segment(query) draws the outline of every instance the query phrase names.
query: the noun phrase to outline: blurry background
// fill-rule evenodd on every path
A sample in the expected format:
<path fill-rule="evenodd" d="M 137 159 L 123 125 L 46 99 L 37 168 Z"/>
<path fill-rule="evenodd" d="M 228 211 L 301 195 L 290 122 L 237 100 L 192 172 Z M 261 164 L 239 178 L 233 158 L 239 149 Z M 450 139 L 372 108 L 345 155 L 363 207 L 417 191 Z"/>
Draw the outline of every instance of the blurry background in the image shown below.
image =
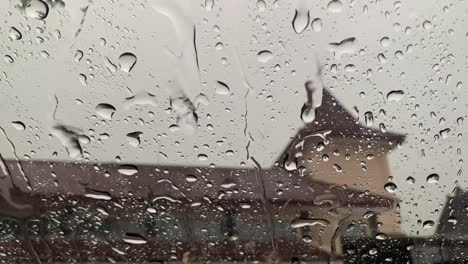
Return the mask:
<path fill-rule="evenodd" d="M 0 103 L 2 117 L 0 121 L 0 163 L 4 177 L 2 191 L 7 201 L 10 192 L 20 191 L 33 195 L 83 195 L 99 186 L 111 196 L 143 197 L 167 167 L 175 186 L 191 183 L 184 178 L 198 168 L 209 170 L 206 182 L 192 198 L 217 193 L 225 178 L 243 182 L 237 184 L 242 197 L 258 202 L 258 213 L 270 215 L 270 229 L 281 217 L 276 211 L 275 199 L 313 201 L 319 194 L 309 181 L 326 185 L 323 192 L 342 202 L 330 203 L 326 209 L 347 208 L 360 217 L 373 208 L 382 214 L 371 229 L 400 237 L 430 237 L 444 232 L 446 223 L 459 224 L 466 215 L 463 199 L 455 203 L 460 216 L 448 209 L 451 197 L 462 196 L 467 184 L 464 171 L 467 141 L 464 137 L 464 120 L 468 112 L 465 68 L 467 61 L 467 4 L 463 1 L 354 1 L 350 0 L 314 1 L 301 0 L 185 1 L 77 1 L 11 0 L 0 2 L 1 22 Z M 309 237 L 333 257 L 333 249 L 318 240 L 330 240 L 334 229 Z M 346 195 L 341 197 L 330 186 L 344 187 Z M 463 230 L 453 231 L 458 239 L 467 236 Z M 301 207 L 300 202 L 290 214 L 290 222 Z M 323 218 L 320 209 L 313 209 L 314 218 Z M 331 224 L 339 226 L 341 217 L 336 216 Z M 286 189 L 285 194 L 278 194 L 277 188 Z M 361 197 L 363 201 L 354 201 L 352 197 Z M 263 191 L 264 196 L 252 198 Z"/>

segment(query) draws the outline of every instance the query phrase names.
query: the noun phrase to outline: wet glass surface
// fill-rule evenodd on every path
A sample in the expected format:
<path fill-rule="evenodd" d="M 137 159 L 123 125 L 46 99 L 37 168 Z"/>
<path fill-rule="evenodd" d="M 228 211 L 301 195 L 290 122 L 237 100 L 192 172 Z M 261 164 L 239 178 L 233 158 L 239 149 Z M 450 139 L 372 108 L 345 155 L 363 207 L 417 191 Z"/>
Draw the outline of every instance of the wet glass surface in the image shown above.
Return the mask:
<path fill-rule="evenodd" d="M 465 69 L 468 57 L 467 2 L 459 0 L 430 1 L 284 0 L 146 0 L 130 1 L 108 0 L 1 0 L 0 91 L 0 263 L 428 263 L 467 263 L 468 184 L 464 162 L 467 144 L 464 121 L 468 113 Z"/>

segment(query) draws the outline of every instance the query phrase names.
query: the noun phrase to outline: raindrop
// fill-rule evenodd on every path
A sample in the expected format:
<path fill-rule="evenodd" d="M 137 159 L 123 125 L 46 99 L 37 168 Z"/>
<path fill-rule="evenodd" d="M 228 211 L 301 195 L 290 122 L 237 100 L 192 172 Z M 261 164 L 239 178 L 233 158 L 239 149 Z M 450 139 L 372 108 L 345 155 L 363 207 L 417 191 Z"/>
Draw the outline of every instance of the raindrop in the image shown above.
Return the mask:
<path fill-rule="evenodd" d="M 107 57 L 106 56 L 105 65 L 109 71 L 111 73 L 115 73 L 117 69 L 117 66 L 113 64 L 111 60 Z"/>
<path fill-rule="evenodd" d="M 152 106 L 157 106 L 157 103 L 155 99 L 155 95 L 149 93 L 144 91 L 139 91 L 141 92 L 138 92 L 134 95 L 130 97 L 126 98 L 122 105 L 127 110 L 135 106 L 143 105 Z"/>
<path fill-rule="evenodd" d="M 352 37 L 343 40 L 339 42 L 331 43 L 328 46 L 329 50 L 333 52 L 335 57 L 335 59 L 340 59 L 343 54 L 351 54 L 357 51 L 356 43 L 357 44 L 356 38 Z"/>
<path fill-rule="evenodd" d="M 426 20 L 423 22 L 423 25 L 424 29 L 429 30 L 432 28 L 432 23 L 430 21 Z"/>
<path fill-rule="evenodd" d="M 83 156 L 82 149 L 78 138 L 81 133 L 81 131 L 75 128 L 69 126 L 61 125 L 57 125 L 52 128 L 52 134 L 59 139 L 61 143 L 66 149 L 69 157 L 76 159 L 81 159 Z"/>
<path fill-rule="evenodd" d="M 217 44 L 216 42 L 215 49 L 218 50 L 222 50 L 224 47 L 223 43 L 219 42 Z"/>
<path fill-rule="evenodd" d="M 434 184 L 438 182 L 439 180 L 439 175 L 437 174 L 430 174 L 426 179 L 427 183 L 432 184 Z"/>
<path fill-rule="evenodd" d="M 13 63 L 14 61 L 14 59 L 9 55 L 5 55 L 4 58 L 5 61 L 9 63 Z"/>
<path fill-rule="evenodd" d="M 74 57 L 74 60 L 77 62 L 81 61 L 81 59 L 82 59 L 84 55 L 83 51 L 79 50 L 77 50 Z"/>
<path fill-rule="evenodd" d="M 137 57 L 132 53 L 127 52 L 120 55 L 120 57 L 118 59 L 119 65 L 121 70 L 128 73 L 132 70 L 135 65 L 137 61 Z"/>
<path fill-rule="evenodd" d="M 42 51 L 39 53 L 41 57 L 45 58 L 49 58 L 50 56 L 50 54 L 49 53 L 45 51 Z"/>
<path fill-rule="evenodd" d="M 400 60 L 403 60 L 404 59 L 404 55 L 402 51 L 399 50 L 395 52 L 395 57 Z"/>
<path fill-rule="evenodd" d="M 261 12 L 265 11 L 266 7 L 266 5 L 265 1 L 261 0 L 258 0 L 257 3 L 257 9 Z"/>
<path fill-rule="evenodd" d="M 48 14 L 49 10 L 48 6 L 44 1 L 40 0 L 31 0 L 27 5 L 25 9 L 26 13 L 26 15 L 32 18 L 41 20 L 46 18 Z"/>
<path fill-rule="evenodd" d="M 83 86 L 86 86 L 87 84 L 87 79 L 86 75 L 82 74 L 81 75 L 80 73 L 78 78 L 80 82 Z"/>
<path fill-rule="evenodd" d="M 386 184 L 385 184 L 384 188 L 387 192 L 392 193 L 393 193 L 397 190 L 397 186 L 393 183 L 388 183 Z"/>
<path fill-rule="evenodd" d="M 351 64 L 349 64 L 345 66 L 345 71 L 350 72 L 355 72 L 356 70 L 356 69 L 355 65 Z"/>
<path fill-rule="evenodd" d="M 370 127 L 371 126 L 373 125 L 374 117 L 373 118 L 373 113 L 369 111 L 368 111 L 364 113 L 365 122 L 366 126 Z"/>
<path fill-rule="evenodd" d="M 387 61 L 387 59 L 383 53 L 379 53 L 377 56 L 377 60 L 378 59 L 380 63 L 385 64 Z"/>
<path fill-rule="evenodd" d="M 18 130 L 25 130 L 26 127 L 24 123 L 20 121 L 13 121 L 12 124 L 13 127 Z"/>
<path fill-rule="evenodd" d="M 108 216 L 109 214 L 106 209 L 102 207 L 98 207 L 96 210 L 101 214 L 105 216 Z"/>
<path fill-rule="evenodd" d="M 127 233 L 123 236 L 122 240 L 126 243 L 135 245 L 139 245 L 146 244 L 147 242 L 147 240 L 142 236 L 138 234 L 131 233 Z"/>
<path fill-rule="evenodd" d="M 310 17 L 309 10 L 303 9 L 296 9 L 294 19 L 293 17 L 292 25 L 295 32 L 299 34 L 303 32 L 307 27 L 309 23 Z"/>
<path fill-rule="evenodd" d="M 318 225 L 324 227 L 328 226 L 331 223 L 327 220 L 323 219 L 294 219 L 291 224 L 291 228 L 295 229 L 309 226 L 314 226 Z"/>
<path fill-rule="evenodd" d="M 387 100 L 389 101 L 393 101 L 397 102 L 401 100 L 404 96 L 405 95 L 404 91 L 400 90 L 391 90 L 387 95 Z"/>
<path fill-rule="evenodd" d="M 430 220 L 426 221 L 423 223 L 423 228 L 425 229 L 429 229 L 433 227 L 434 227 L 435 224 L 434 221 Z"/>
<path fill-rule="evenodd" d="M 230 93 L 230 89 L 229 89 L 228 85 L 223 82 L 217 80 L 215 90 L 216 94 L 223 95 L 228 95 Z"/>
<path fill-rule="evenodd" d="M 110 120 L 111 120 L 116 110 L 114 106 L 110 105 L 111 104 L 101 103 L 103 104 L 98 104 L 95 109 L 97 114 L 103 118 Z"/>
<path fill-rule="evenodd" d="M 134 165 L 121 165 L 119 169 L 118 168 L 118 172 L 124 175 L 130 176 L 135 174 L 138 173 L 138 170 L 136 166 Z"/>
<path fill-rule="evenodd" d="M 195 182 L 198 180 L 196 176 L 192 175 L 187 175 L 185 179 L 186 179 L 187 182 L 192 182 L 190 183 Z"/>
<path fill-rule="evenodd" d="M 91 140 L 90 139 L 88 136 L 84 135 L 79 135 L 78 138 L 79 143 L 84 144 L 89 144 Z"/>
<path fill-rule="evenodd" d="M 321 31 L 322 27 L 322 20 L 320 18 L 316 18 L 311 22 L 311 26 L 314 31 L 317 32 Z"/>
<path fill-rule="evenodd" d="M 289 171 L 292 171 L 297 169 L 297 164 L 295 159 L 290 160 L 286 159 L 288 160 L 285 160 L 284 164 L 284 168 Z"/>
<path fill-rule="evenodd" d="M 449 135 L 450 130 L 451 132 L 450 128 L 445 128 L 447 129 L 444 129 L 440 131 L 439 132 L 440 136 L 444 139 L 448 137 Z"/>
<path fill-rule="evenodd" d="M 205 5 L 204 5 L 206 10 L 209 11 L 211 11 L 213 9 L 214 5 L 214 0 L 205 0 Z"/>
<path fill-rule="evenodd" d="M 267 50 L 263 50 L 257 53 L 257 60 L 262 63 L 266 63 L 271 60 L 274 56 L 272 52 Z"/>
<path fill-rule="evenodd" d="M 220 186 L 223 188 L 227 189 L 235 187 L 237 185 L 236 182 L 232 179 L 228 178 L 227 180 L 226 178 Z"/>
<path fill-rule="evenodd" d="M 16 28 L 15 27 L 11 27 L 9 33 L 10 38 L 13 40 L 20 40 L 22 37 L 22 35 L 20 31 Z"/>
<path fill-rule="evenodd" d="M 316 85 L 313 81 L 306 81 L 305 86 L 307 94 L 308 101 L 304 104 L 301 110 L 301 119 L 302 119 L 304 123 L 310 123 L 314 121 L 315 120 L 317 108 L 321 107 L 322 101 L 322 92 L 323 94 L 322 88 L 324 88 L 320 85 Z"/>
<path fill-rule="evenodd" d="M 337 164 L 333 164 L 333 166 L 336 172 L 342 172 L 343 171 L 341 166 L 340 166 Z"/>
<path fill-rule="evenodd" d="M 244 203 L 246 202 L 240 204 L 240 205 L 242 209 L 247 209 L 251 208 L 251 205 L 248 203 Z"/>
<path fill-rule="evenodd" d="M 343 4 L 338 0 L 333 0 L 328 3 L 327 8 L 328 11 L 334 13 L 339 13 L 343 11 Z"/>
<path fill-rule="evenodd" d="M 384 37 L 380 39 L 380 44 L 384 47 L 389 47 L 391 43 L 390 38 L 386 37 Z"/>
<path fill-rule="evenodd" d="M 375 238 L 378 240 L 383 240 L 387 239 L 387 235 L 383 233 L 380 233 L 376 234 Z"/>
<path fill-rule="evenodd" d="M 88 192 L 83 196 L 97 200 L 110 200 L 112 199 L 111 195 L 107 192 L 92 190 L 88 190 Z"/>
<path fill-rule="evenodd" d="M 143 133 L 139 131 L 135 131 L 137 132 L 128 133 L 127 136 L 127 140 L 131 146 L 136 147 L 140 144 L 140 138 Z"/>

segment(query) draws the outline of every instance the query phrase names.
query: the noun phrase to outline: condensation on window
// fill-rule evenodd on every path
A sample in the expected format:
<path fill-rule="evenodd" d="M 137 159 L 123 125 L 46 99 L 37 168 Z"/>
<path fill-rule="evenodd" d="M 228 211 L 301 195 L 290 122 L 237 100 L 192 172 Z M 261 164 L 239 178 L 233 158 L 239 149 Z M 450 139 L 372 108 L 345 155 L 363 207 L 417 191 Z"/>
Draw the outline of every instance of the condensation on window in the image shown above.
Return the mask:
<path fill-rule="evenodd" d="M 348 0 L 136 0 L 0 0 L 0 110 L 0 263 L 295 263 L 467 263 L 468 185 L 464 160 L 468 141 L 463 136 L 468 112 L 465 68 L 468 56 L 467 3 L 462 0 L 367 1 Z"/>

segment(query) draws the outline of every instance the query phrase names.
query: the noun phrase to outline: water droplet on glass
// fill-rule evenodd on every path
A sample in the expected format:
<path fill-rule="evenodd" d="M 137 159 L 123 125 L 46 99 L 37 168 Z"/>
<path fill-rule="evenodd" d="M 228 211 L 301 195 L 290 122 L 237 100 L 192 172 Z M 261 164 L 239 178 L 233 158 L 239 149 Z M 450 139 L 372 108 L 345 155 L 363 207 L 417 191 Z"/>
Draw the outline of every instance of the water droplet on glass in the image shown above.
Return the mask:
<path fill-rule="evenodd" d="M 186 177 L 186 181 L 189 182 L 196 182 L 198 180 L 196 176 L 192 175 L 187 175 Z"/>
<path fill-rule="evenodd" d="M 113 64 L 111 60 L 107 57 L 106 56 L 105 64 L 110 73 L 115 73 L 117 69 L 117 66 Z"/>
<path fill-rule="evenodd" d="M 213 9 L 214 5 L 214 0 L 205 0 L 205 5 L 204 5 L 206 10 L 209 11 L 211 11 Z"/>
<path fill-rule="evenodd" d="M 82 59 L 84 55 L 83 51 L 79 50 L 77 50 L 74 57 L 75 62 L 78 62 L 82 60 L 80 59 Z"/>
<path fill-rule="evenodd" d="M 331 223 L 327 220 L 323 219 L 294 219 L 291 224 L 291 228 L 295 229 L 296 228 L 300 228 L 310 226 L 314 226 L 318 225 L 324 227 L 328 226 Z"/>
<path fill-rule="evenodd" d="M 5 61 L 9 63 L 13 63 L 14 61 L 14 59 L 9 55 L 5 55 L 4 58 Z"/>
<path fill-rule="evenodd" d="M 87 79 L 86 75 L 82 74 L 81 75 L 80 73 L 78 78 L 80 82 L 83 86 L 86 86 L 87 84 Z"/>
<path fill-rule="evenodd" d="M 327 5 L 327 10 L 330 12 L 334 13 L 338 13 L 343 11 L 343 5 L 341 1 L 337 0 L 331 0 Z"/>
<path fill-rule="evenodd" d="M 116 110 L 114 106 L 113 106 L 109 104 L 103 103 L 97 105 L 95 111 L 96 109 L 96 114 L 97 114 L 103 118 L 110 120 L 112 119 L 112 117 Z"/>
<path fill-rule="evenodd" d="M 26 127 L 24 123 L 20 121 L 13 121 L 12 124 L 13 127 L 18 130 L 25 130 Z"/>
<path fill-rule="evenodd" d="M 385 184 L 384 188 L 387 192 L 392 193 L 393 193 L 397 190 L 397 186 L 393 183 L 388 183 L 386 184 Z"/>
<path fill-rule="evenodd" d="M 328 46 L 329 50 L 333 52 L 335 57 L 335 59 L 340 59 L 342 55 L 347 54 L 353 54 L 357 49 L 357 43 L 356 38 L 352 37 L 343 40 L 339 42 L 331 43 Z"/>
<path fill-rule="evenodd" d="M 438 182 L 439 180 L 439 175 L 437 174 L 430 174 L 426 179 L 427 183 L 432 184 L 434 184 Z"/>
<path fill-rule="evenodd" d="M 321 31 L 322 27 L 322 20 L 320 18 L 316 18 L 311 22 L 311 26 L 314 31 L 317 32 Z"/>
<path fill-rule="evenodd" d="M 380 63 L 385 64 L 387 61 L 387 59 L 383 53 L 379 53 L 377 56 L 377 60 L 378 59 Z"/>
<path fill-rule="evenodd" d="M 391 43 L 390 38 L 386 37 L 384 37 L 380 39 L 380 44 L 384 47 L 389 47 Z"/>
<path fill-rule="evenodd" d="M 198 160 L 202 161 L 206 161 L 208 158 L 209 157 L 205 154 L 199 154 L 198 156 Z"/>
<path fill-rule="evenodd" d="M 290 160 L 288 159 L 286 159 L 284 163 L 284 168 L 289 171 L 292 171 L 297 169 L 297 162 L 296 162 L 295 158 Z"/>
<path fill-rule="evenodd" d="M 271 60 L 274 56 L 272 52 L 267 50 L 263 50 L 263 51 L 258 52 L 257 56 L 257 60 L 262 63 L 266 63 Z"/>
<path fill-rule="evenodd" d="M 393 101 L 397 102 L 401 100 L 404 96 L 405 95 L 404 91 L 400 90 L 391 90 L 387 95 L 387 100 L 389 101 Z"/>
<path fill-rule="evenodd" d="M 146 244 L 147 242 L 147 240 L 142 236 L 138 234 L 131 233 L 127 233 L 123 236 L 122 240 L 126 243 L 135 245 L 139 245 Z"/>
<path fill-rule="evenodd" d="M 26 15 L 32 18 L 41 20 L 46 18 L 48 14 L 49 10 L 48 6 L 44 1 L 40 0 L 31 0 L 27 5 L 25 9 L 26 13 Z"/>
<path fill-rule="evenodd" d="M 396 54 L 394 54 L 397 59 L 402 60 L 404 59 L 404 55 L 402 51 L 399 50 L 394 53 Z"/>
<path fill-rule="evenodd" d="M 434 221 L 428 220 L 429 221 L 425 221 L 423 224 L 423 228 L 425 229 L 429 229 L 433 227 L 434 227 L 435 224 Z"/>
<path fill-rule="evenodd" d="M 215 90 L 216 94 L 223 95 L 228 95 L 230 93 L 230 89 L 229 89 L 228 85 L 223 82 L 217 80 Z"/>
<path fill-rule="evenodd" d="M 10 38 L 13 40 L 20 40 L 22 37 L 22 35 L 20 31 L 16 28 L 15 27 L 11 27 L 9 33 Z"/>
<path fill-rule="evenodd" d="M 120 57 L 118 59 L 119 65 L 121 70 L 128 73 L 132 70 L 135 65 L 137 61 L 137 57 L 132 53 L 127 52 L 120 55 Z"/>
<path fill-rule="evenodd" d="M 257 3 L 257 7 L 258 11 L 262 12 L 265 11 L 266 7 L 266 5 L 265 1 L 261 0 L 258 0 Z"/>
<path fill-rule="evenodd" d="M 78 138 L 81 133 L 81 130 L 68 126 L 59 124 L 52 127 L 52 134 L 59 139 L 61 143 L 66 149 L 69 157 L 76 159 L 81 159 L 83 156 L 82 149 Z"/>
<path fill-rule="evenodd" d="M 222 182 L 220 186 L 223 188 L 227 189 L 235 187 L 237 185 L 235 181 L 232 179 L 228 178 L 226 179 Z"/>
<path fill-rule="evenodd" d="M 309 23 L 310 19 L 310 17 L 309 10 L 305 9 L 296 9 L 294 19 L 293 17 L 292 24 L 293 28 L 295 32 L 299 34 L 303 32 L 307 27 Z"/>
<path fill-rule="evenodd" d="M 131 146 L 136 147 L 140 144 L 140 138 L 143 133 L 139 131 L 135 131 L 137 132 L 128 133 L 127 136 L 127 140 Z"/>
<path fill-rule="evenodd" d="M 342 172 L 343 171 L 341 167 L 342 166 L 340 166 L 337 164 L 333 164 L 333 168 L 334 168 L 336 172 Z"/>
<path fill-rule="evenodd" d="M 370 127 L 371 126 L 373 125 L 374 117 L 373 118 L 373 113 L 369 111 L 368 111 L 364 113 L 365 122 L 366 126 Z"/>
<path fill-rule="evenodd" d="M 383 233 L 379 233 L 374 237 L 378 240 L 385 240 L 387 237 L 387 235 Z"/>
<path fill-rule="evenodd" d="M 251 205 L 248 203 L 243 202 L 243 203 L 240 204 L 241 208 L 243 209 L 247 209 L 251 208 Z"/>
<path fill-rule="evenodd" d="M 431 21 L 425 20 L 423 23 L 423 25 L 424 29 L 429 30 L 432 28 L 432 24 Z"/>
<path fill-rule="evenodd" d="M 98 200 L 110 200 L 112 199 L 111 195 L 107 192 L 92 190 L 88 190 L 86 194 L 83 196 L 90 198 Z"/>
<path fill-rule="evenodd" d="M 138 173 L 138 170 L 136 166 L 134 165 L 121 165 L 119 169 L 118 168 L 118 172 L 124 175 L 130 176 L 135 174 Z"/>
<path fill-rule="evenodd" d="M 322 92 L 323 94 L 322 86 L 319 82 L 307 81 L 305 84 L 305 86 L 307 94 L 308 101 L 304 104 L 301 110 L 301 119 L 302 119 L 304 123 L 310 123 L 314 121 L 315 120 L 317 108 L 321 107 L 322 101 Z"/>

